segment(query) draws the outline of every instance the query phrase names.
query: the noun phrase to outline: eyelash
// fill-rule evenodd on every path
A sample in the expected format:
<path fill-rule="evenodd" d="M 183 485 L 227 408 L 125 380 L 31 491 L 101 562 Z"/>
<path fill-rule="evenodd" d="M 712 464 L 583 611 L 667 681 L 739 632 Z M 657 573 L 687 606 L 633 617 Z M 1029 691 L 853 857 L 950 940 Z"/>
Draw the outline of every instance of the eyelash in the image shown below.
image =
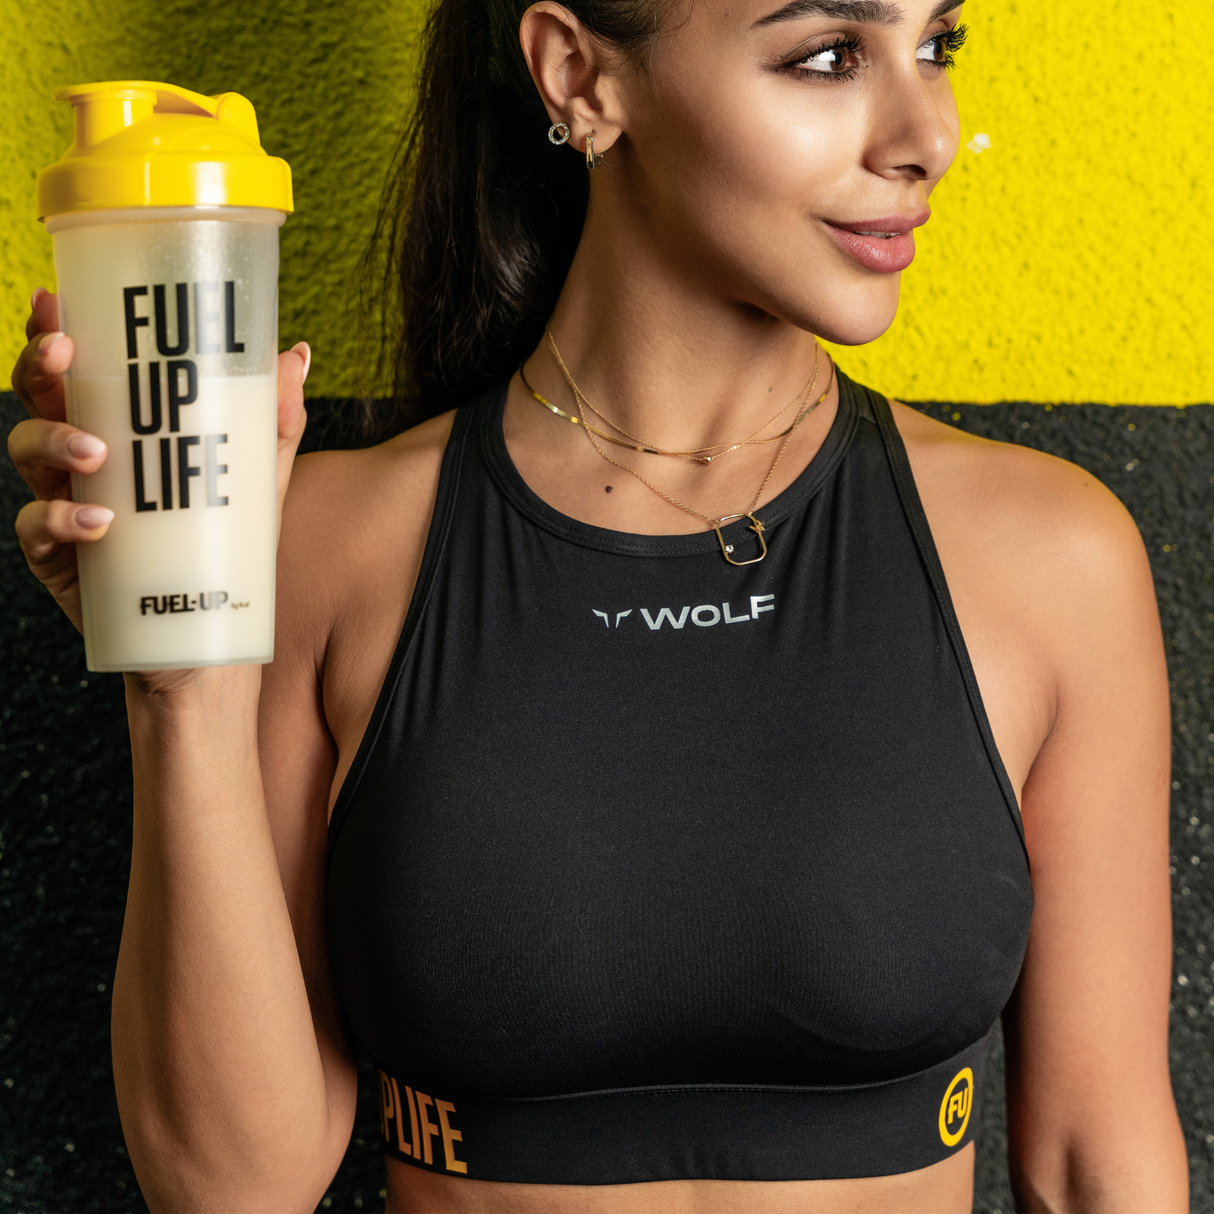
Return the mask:
<path fill-rule="evenodd" d="M 842 72 L 819 72 L 803 67 L 808 60 L 831 51 L 847 51 L 859 59 L 863 44 L 859 37 L 839 37 L 832 42 L 812 49 L 789 65 L 803 76 L 825 78 L 841 81 L 852 80 L 856 74 L 856 68 L 852 67 Z M 966 42 L 968 31 L 966 25 L 960 24 L 927 40 L 923 45 L 938 42 L 943 46 L 944 58 L 935 64 L 947 70 L 955 66 L 955 55 Z"/>
<path fill-rule="evenodd" d="M 927 41 L 936 41 L 942 44 L 944 56 L 939 65 L 947 70 L 955 66 L 955 54 L 965 45 L 968 35 L 968 27 L 962 23 L 935 36 Z"/>

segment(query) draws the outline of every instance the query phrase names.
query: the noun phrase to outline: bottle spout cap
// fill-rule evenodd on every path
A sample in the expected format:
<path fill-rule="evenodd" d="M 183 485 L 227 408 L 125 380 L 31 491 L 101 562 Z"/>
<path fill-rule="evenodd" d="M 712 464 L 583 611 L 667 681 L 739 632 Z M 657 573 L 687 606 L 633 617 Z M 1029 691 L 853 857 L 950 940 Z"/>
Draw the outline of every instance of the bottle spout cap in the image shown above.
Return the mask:
<path fill-rule="evenodd" d="M 283 160 L 268 156 L 261 146 L 253 104 L 236 92 L 207 96 L 167 83 L 126 80 L 75 85 L 57 90 L 54 99 L 69 101 L 74 109 L 74 142 L 61 159 L 38 175 L 39 217 L 79 211 L 111 208 L 214 205 L 270 208 L 286 212 L 293 211 L 290 169 Z"/>

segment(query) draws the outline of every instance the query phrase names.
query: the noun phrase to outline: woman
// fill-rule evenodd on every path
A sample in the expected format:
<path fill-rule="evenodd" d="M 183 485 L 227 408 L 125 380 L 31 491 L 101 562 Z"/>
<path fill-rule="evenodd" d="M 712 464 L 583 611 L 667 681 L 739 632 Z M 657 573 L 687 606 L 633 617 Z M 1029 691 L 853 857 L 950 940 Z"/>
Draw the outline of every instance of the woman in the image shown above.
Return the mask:
<path fill-rule="evenodd" d="M 131 886 L 114 996 L 114 1067 L 127 1144 L 153 1210 L 311 1210 L 342 1160 L 355 1112 L 355 1040 L 381 1064 L 389 1211 L 958 1212 L 969 1209 L 987 1030 L 1005 1005 L 1012 1174 L 1023 1210 L 1184 1211 L 1187 1171 L 1168 1075 L 1167 685 L 1149 569 L 1133 522 L 1097 481 L 1059 460 L 963 435 L 850 383 L 812 336 L 858 345 L 887 329 L 931 192 L 957 151 L 958 121 L 947 77 L 961 9 L 929 0 L 625 0 L 517 6 L 444 0 L 433 17 L 419 122 L 399 179 L 412 191 L 408 227 L 396 221 L 407 340 L 398 365 L 428 420 L 371 449 L 292 458 L 302 432 L 306 345 L 281 356 L 279 624 L 273 665 L 127 676 L 136 791 Z M 101 466 L 101 444 L 64 423 L 60 376 L 72 358 L 50 295 L 39 292 L 13 382 L 33 417 L 13 431 L 11 453 L 37 496 L 17 521 L 30 566 L 78 623 L 74 546 L 105 534 L 106 511 L 68 501 L 67 474 Z"/>

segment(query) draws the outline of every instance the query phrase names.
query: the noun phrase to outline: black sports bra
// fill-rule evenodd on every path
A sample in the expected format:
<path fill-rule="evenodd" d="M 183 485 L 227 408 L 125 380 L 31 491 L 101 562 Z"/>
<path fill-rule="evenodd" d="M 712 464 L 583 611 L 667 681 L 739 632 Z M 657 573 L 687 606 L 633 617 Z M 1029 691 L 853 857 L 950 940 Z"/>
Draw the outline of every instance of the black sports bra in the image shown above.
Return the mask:
<path fill-rule="evenodd" d="M 840 376 L 839 413 L 819 454 L 791 486 L 760 511 L 770 552 L 762 563 L 731 567 L 713 533 L 647 537 L 591 527 L 557 513 L 529 490 L 510 461 L 501 431 L 504 385 L 456 415 L 420 577 L 378 704 L 332 817 L 327 907 L 332 970 L 354 1036 L 381 1068 L 382 1128 L 390 1153 L 416 1166 L 495 1181 L 596 1184 L 683 1179 L 786 1180 L 895 1174 L 927 1166 L 962 1148 L 976 1130 L 988 1033 L 1017 982 L 1033 901 L 1015 797 L 997 752 L 908 464 L 886 400 Z M 723 530 L 741 560 L 756 539 L 745 518 Z"/>

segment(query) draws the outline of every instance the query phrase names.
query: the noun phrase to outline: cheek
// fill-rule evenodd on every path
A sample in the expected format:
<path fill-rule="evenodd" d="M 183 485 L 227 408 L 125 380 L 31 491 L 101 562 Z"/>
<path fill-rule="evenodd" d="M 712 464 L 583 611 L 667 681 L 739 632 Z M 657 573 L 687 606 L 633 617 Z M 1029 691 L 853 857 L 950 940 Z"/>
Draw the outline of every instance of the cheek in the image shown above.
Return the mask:
<path fill-rule="evenodd" d="M 857 205 L 864 209 L 863 166 L 866 114 L 863 108 L 832 95 L 833 84 L 806 84 L 802 91 L 783 84 L 764 90 L 732 90 L 718 78 L 718 88 L 664 107 L 662 116 L 643 137 L 646 185 L 658 241 L 668 251 L 680 250 L 697 275 L 713 277 L 723 290 L 799 326 L 850 344 L 870 340 L 887 327 L 897 307 L 898 275 L 875 276 L 852 266 L 818 220 L 854 217 Z"/>
<path fill-rule="evenodd" d="M 731 212 L 750 211 L 771 223 L 819 212 L 822 201 L 841 190 L 859 158 L 859 133 L 848 129 L 856 123 L 852 115 L 799 113 L 786 104 L 758 104 L 710 112 L 684 146 L 695 147 L 694 161 L 683 166 L 689 186 L 701 203 L 728 207 Z"/>
<path fill-rule="evenodd" d="M 860 162 L 863 139 L 859 116 L 840 107 L 819 107 L 772 104 L 762 107 L 754 120 L 739 123 L 736 116 L 722 117 L 712 161 L 722 183 L 729 184 L 764 208 L 774 207 L 799 213 L 819 213 L 823 202 L 845 187 Z"/>

